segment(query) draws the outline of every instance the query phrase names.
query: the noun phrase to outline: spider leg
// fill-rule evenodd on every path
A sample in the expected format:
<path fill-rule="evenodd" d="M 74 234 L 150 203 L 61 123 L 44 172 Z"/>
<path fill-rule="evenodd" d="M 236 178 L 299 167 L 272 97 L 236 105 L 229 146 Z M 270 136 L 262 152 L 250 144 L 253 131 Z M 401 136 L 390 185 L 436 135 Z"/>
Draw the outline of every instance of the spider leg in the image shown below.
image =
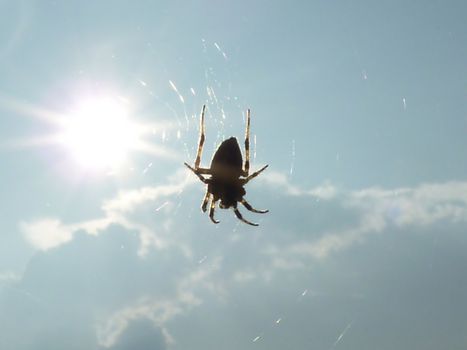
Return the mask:
<path fill-rule="evenodd" d="M 209 168 L 203 168 L 199 167 L 195 169 L 197 170 L 196 171 L 200 174 L 204 174 L 211 175 L 211 169 Z"/>
<path fill-rule="evenodd" d="M 208 191 L 206 189 L 206 193 L 204 198 L 202 204 L 201 208 L 203 212 L 206 212 L 207 210 L 207 206 L 209 201 L 210 195 Z"/>
<path fill-rule="evenodd" d="M 257 171 L 253 173 L 247 177 L 243 180 L 243 184 L 245 184 L 249 182 L 249 181 L 257 176 L 262 172 L 269 166 L 267 165 L 264 166 L 264 167 Z"/>
<path fill-rule="evenodd" d="M 200 164 L 201 158 L 202 153 L 205 140 L 205 129 L 204 122 L 205 110 L 206 106 L 204 105 L 203 105 L 201 114 L 200 123 L 200 135 L 198 147 L 197 154 L 195 162 L 195 169 L 198 169 Z"/>
<path fill-rule="evenodd" d="M 247 109 L 246 121 L 245 142 L 245 157 L 244 168 L 243 172 L 244 176 L 248 176 L 249 172 L 250 164 L 250 145 L 249 141 L 250 137 L 250 109 Z"/>
<path fill-rule="evenodd" d="M 242 197 L 241 202 L 245 207 L 248 210 L 257 213 L 266 213 L 270 211 L 268 210 L 259 210 L 255 209 L 243 198 Z"/>
<path fill-rule="evenodd" d="M 184 164 L 200 179 L 203 183 L 208 184 L 208 180 L 204 177 L 196 170 L 189 165 L 185 162 Z"/>
<path fill-rule="evenodd" d="M 254 226 L 258 226 L 258 224 L 254 223 L 251 222 L 243 218 L 242 214 L 239 211 L 237 207 L 234 207 L 234 212 L 238 219 L 242 221 L 247 224 Z"/>
<path fill-rule="evenodd" d="M 217 200 L 214 199 L 214 197 L 211 201 L 210 211 L 209 212 L 209 216 L 212 222 L 216 224 L 218 224 L 220 221 L 215 220 L 214 217 L 215 207 Z"/>

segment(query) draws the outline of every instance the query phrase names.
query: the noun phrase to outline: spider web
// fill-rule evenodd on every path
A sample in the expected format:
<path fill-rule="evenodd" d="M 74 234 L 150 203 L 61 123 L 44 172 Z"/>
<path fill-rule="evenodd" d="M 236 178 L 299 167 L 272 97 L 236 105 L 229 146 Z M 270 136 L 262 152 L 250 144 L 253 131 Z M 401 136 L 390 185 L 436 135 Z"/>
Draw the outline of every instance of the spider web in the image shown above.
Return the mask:
<path fill-rule="evenodd" d="M 254 131 L 254 108 L 237 95 L 236 90 L 230 79 L 233 73 L 230 55 L 224 50 L 219 42 L 212 42 L 202 39 L 200 45 L 205 61 L 203 85 L 193 86 L 179 84 L 175 78 L 170 77 L 167 81 L 167 89 L 172 95 L 162 102 L 171 113 L 177 122 L 178 128 L 170 133 L 163 133 L 161 141 L 166 143 L 175 140 L 175 143 L 182 147 L 184 156 L 188 163 L 193 163 L 197 150 L 199 135 L 199 121 L 201 106 L 206 103 L 206 141 L 201 161 L 201 165 L 208 166 L 212 156 L 219 144 L 227 137 L 231 135 L 236 135 L 242 145 L 243 143 L 246 108 L 251 107 L 253 116 L 252 129 L 250 138 L 251 148 L 251 161 L 253 168 L 257 157 L 257 135 Z M 278 331 L 284 320 L 290 321 L 294 316 L 295 311 L 308 296 L 308 288 L 291 292 L 289 300 L 280 309 L 276 310 L 274 317 L 264 320 L 256 329 L 252 329 L 250 335 L 246 335 L 245 341 L 253 343 L 260 343 Z M 176 215 L 178 210 L 184 205 L 184 199 L 188 194 L 185 190 L 179 195 L 161 203 L 154 211 L 158 212 L 170 204 L 177 209 L 171 215 Z M 203 248 L 197 252 L 195 260 L 199 266 L 210 264 L 216 253 L 207 248 Z M 226 234 L 224 225 L 214 225 L 210 228 L 228 237 L 238 237 L 244 226 L 239 220 L 230 229 L 232 233 Z M 194 208 L 190 207 L 187 217 L 190 221 L 198 217 L 207 221 L 207 216 L 199 210 L 198 205 L 202 198 L 202 191 L 195 190 L 199 195 Z M 290 162 L 289 177 L 293 176 L 295 165 L 295 158 L 296 150 L 295 139 L 292 139 L 290 145 Z M 143 170 L 144 174 L 150 173 L 153 168 L 151 161 Z M 335 343 L 340 341 L 347 330 L 347 327 Z M 186 176 L 193 176 L 188 171 Z M 146 84 L 140 83 L 146 88 Z"/>

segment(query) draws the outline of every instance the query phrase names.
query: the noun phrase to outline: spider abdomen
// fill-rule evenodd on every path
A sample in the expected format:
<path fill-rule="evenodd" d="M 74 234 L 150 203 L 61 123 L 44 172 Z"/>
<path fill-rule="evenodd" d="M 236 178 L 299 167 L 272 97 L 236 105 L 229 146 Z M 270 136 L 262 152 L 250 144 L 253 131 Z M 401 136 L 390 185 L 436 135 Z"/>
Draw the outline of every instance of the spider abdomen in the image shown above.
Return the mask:
<path fill-rule="evenodd" d="M 241 151 L 237 139 L 234 137 L 232 137 L 223 141 L 216 151 L 212 159 L 210 167 L 213 175 L 218 176 L 224 178 L 238 178 L 242 173 L 242 165 L 243 161 Z"/>

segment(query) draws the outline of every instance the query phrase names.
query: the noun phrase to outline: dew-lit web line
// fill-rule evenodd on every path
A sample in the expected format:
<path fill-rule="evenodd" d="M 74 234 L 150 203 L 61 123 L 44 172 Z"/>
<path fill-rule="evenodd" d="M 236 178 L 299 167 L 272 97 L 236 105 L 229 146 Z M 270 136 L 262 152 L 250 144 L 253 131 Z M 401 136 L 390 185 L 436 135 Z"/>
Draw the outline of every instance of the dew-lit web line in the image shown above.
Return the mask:
<path fill-rule="evenodd" d="M 260 331 L 256 332 L 256 333 L 251 340 L 254 343 L 266 338 L 269 333 L 277 334 L 277 328 L 283 321 L 286 322 L 294 317 L 285 312 L 279 316 L 271 321 L 270 321 L 268 329 L 264 329 Z M 345 336 L 354 324 L 355 320 L 351 320 L 346 326 L 339 334 L 334 342 L 331 346 L 332 349 L 336 348 L 338 344 L 342 342 Z M 297 303 L 301 302 L 309 293 L 309 289 L 304 289 L 299 295 L 296 299 Z"/>
<path fill-rule="evenodd" d="M 347 325 L 337 338 L 333 345 L 333 348 L 335 348 L 341 341 L 347 332 L 351 327 L 353 323 L 353 321 L 352 321 L 347 324 Z"/>
<path fill-rule="evenodd" d="M 295 166 L 295 160 L 296 152 L 295 143 L 295 139 L 293 139 L 292 142 L 291 158 L 291 162 L 289 174 L 291 177 L 293 174 L 293 173 Z"/>
<path fill-rule="evenodd" d="M 185 98 L 183 96 L 179 91 L 175 84 L 172 80 L 169 80 L 169 84 L 172 89 L 177 95 L 181 103 L 182 103 L 183 109 L 186 124 L 186 128 L 188 131 L 189 121 L 188 116 L 187 114 L 185 102 Z"/>
<path fill-rule="evenodd" d="M 139 79 L 138 81 L 143 89 L 145 89 L 149 94 L 153 98 L 164 105 L 170 112 L 175 119 L 177 123 L 178 129 L 174 135 L 175 139 L 181 142 L 183 146 L 183 151 L 185 159 L 190 159 L 190 152 L 188 148 L 187 142 L 182 142 L 182 130 L 184 128 L 186 133 L 189 129 L 190 121 L 186 109 L 186 104 L 187 100 L 183 95 L 172 79 L 168 79 L 167 87 L 176 94 L 177 100 L 181 105 L 183 112 L 183 117 L 180 117 L 177 106 L 170 103 L 153 92 L 150 85 L 147 81 Z M 163 131 L 162 138 L 162 143 L 166 142 L 168 135 Z M 197 96 L 193 88 L 191 88 L 190 91 L 193 96 Z M 182 123 L 182 118 L 184 119 L 184 123 Z M 183 124 L 186 126 L 183 128 Z"/>
<path fill-rule="evenodd" d="M 150 96 L 154 98 L 158 101 L 162 103 L 171 113 L 175 119 L 177 123 L 178 129 L 175 136 L 176 140 L 181 140 L 182 134 L 181 136 L 182 122 L 176 107 L 172 106 L 168 101 L 164 100 L 158 95 L 153 92 L 150 88 L 150 84 L 140 79 L 138 81 L 143 89 L 147 90 Z M 174 91 L 178 98 L 178 101 L 182 104 L 184 117 L 185 121 L 185 129 L 188 130 L 189 126 L 189 121 L 186 109 L 185 103 L 185 99 L 178 89 L 173 81 L 169 79 L 168 82 L 168 87 L 173 91 Z M 190 153 L 186 142 L 183 142 L 184 153 L 184 157 L 187 158 L 189 157 Z M 162 140 L 163 144 L 166 141 L 167 135 L 165 131 L 162 134 Z"/>
<path fill-rule="evenodd" d="M 209 43 L 204 39 L 202 39 L 202 45 L 204 57 L 206 64 L 204 69 L 204 73 L 206 92 L 208 96 L 208 104 L 216 107 L 211 113 L 222 116 L 216 120 L 220 127 L 217 134 L 216 145 L 223 138 L 225 129 L 225 124 L 227 120 L 226 107 L 226 102 L 233 103 L 236 109 L 242 113 L 244 109 L 240 104 L 237 96 L 232 93 L 232 66 L 225 50 L 221 48 L 222 44 L 218 42 Z M 215 62 L 219 63 L 219 57 L 222 61 L 221 67 L 226 73 L 227 77 L 226 81 L 219 81 L 216 71 L 213 67 L 215 66 Z M 218 94 L 220 90 L 223 94 Z"/>
<path fill-rule="evenodd" d="M 217 43 L 218 42 L 214 42 L 214 45 L 219 52 L 220 53 L 221 53 L 225 60 L 228 60 L 228 58 L 226 54 Z"/>
<path fill-rule="evenodd" d="M 280 313 L 274 318 L 268 322 L 267 328 L 256 332 L 254 336 L 251 341 L 256 343 L 262 339 L 266 338 L 269 333 L 273 334 L 277 334 L 277 329 L 283 321 L 288 322 L 286 321 L 294 318 L 287 312 Z M 303 299 L 308 293 L 308 289 L 304 289 L 296 298 L 296 303 L 300 303 Z"/>

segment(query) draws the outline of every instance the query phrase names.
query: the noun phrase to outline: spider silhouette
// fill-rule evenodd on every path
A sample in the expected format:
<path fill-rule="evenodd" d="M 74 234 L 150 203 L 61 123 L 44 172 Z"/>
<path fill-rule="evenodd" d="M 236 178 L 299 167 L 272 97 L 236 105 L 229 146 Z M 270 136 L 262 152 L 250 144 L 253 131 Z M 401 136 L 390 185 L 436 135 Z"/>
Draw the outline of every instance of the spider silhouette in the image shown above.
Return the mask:
<path fill-rule="evenodd" d="M 245 220 L 237 207 L 238 202 L 242 203 L 247 210 L 257 213 L 267 213 L 269 210 L 256 210 L 243 198 L 246 193 L 244 187 L 249 181 L 257 176 L 269 166 L 267 165 L 249 175 L 250 161 L 249 157 L 250 115 L 250 109 L 247 110 L 247 114 L 245 140 L 245 158 L 244 167 L 241 151 L 237 139 L 234 137 L 224 140 L 217 149 L 213 157 L 209 168 L 204 168 L 200 167 L 201 157 L 205 140 L 205 132 L 204 119 L 206 107 L 203 104 L 200 121 L 200 135 L 195 163 L 193 168 L 185 162 L 184 163 L 207 187 L 201 208 L 203 212 L 207 211 L 208 203 L 211 199 L 209 217 L 213 223 L 219 223 L 214 217 L 215 205 L 220 199 L 219 208 L 226 209 L 232 207 L 237 218 L 249 225 L 258 226 L 258 224 Z M 209 179 L 203 176 L 203 175 L 210 175 Z"/>

